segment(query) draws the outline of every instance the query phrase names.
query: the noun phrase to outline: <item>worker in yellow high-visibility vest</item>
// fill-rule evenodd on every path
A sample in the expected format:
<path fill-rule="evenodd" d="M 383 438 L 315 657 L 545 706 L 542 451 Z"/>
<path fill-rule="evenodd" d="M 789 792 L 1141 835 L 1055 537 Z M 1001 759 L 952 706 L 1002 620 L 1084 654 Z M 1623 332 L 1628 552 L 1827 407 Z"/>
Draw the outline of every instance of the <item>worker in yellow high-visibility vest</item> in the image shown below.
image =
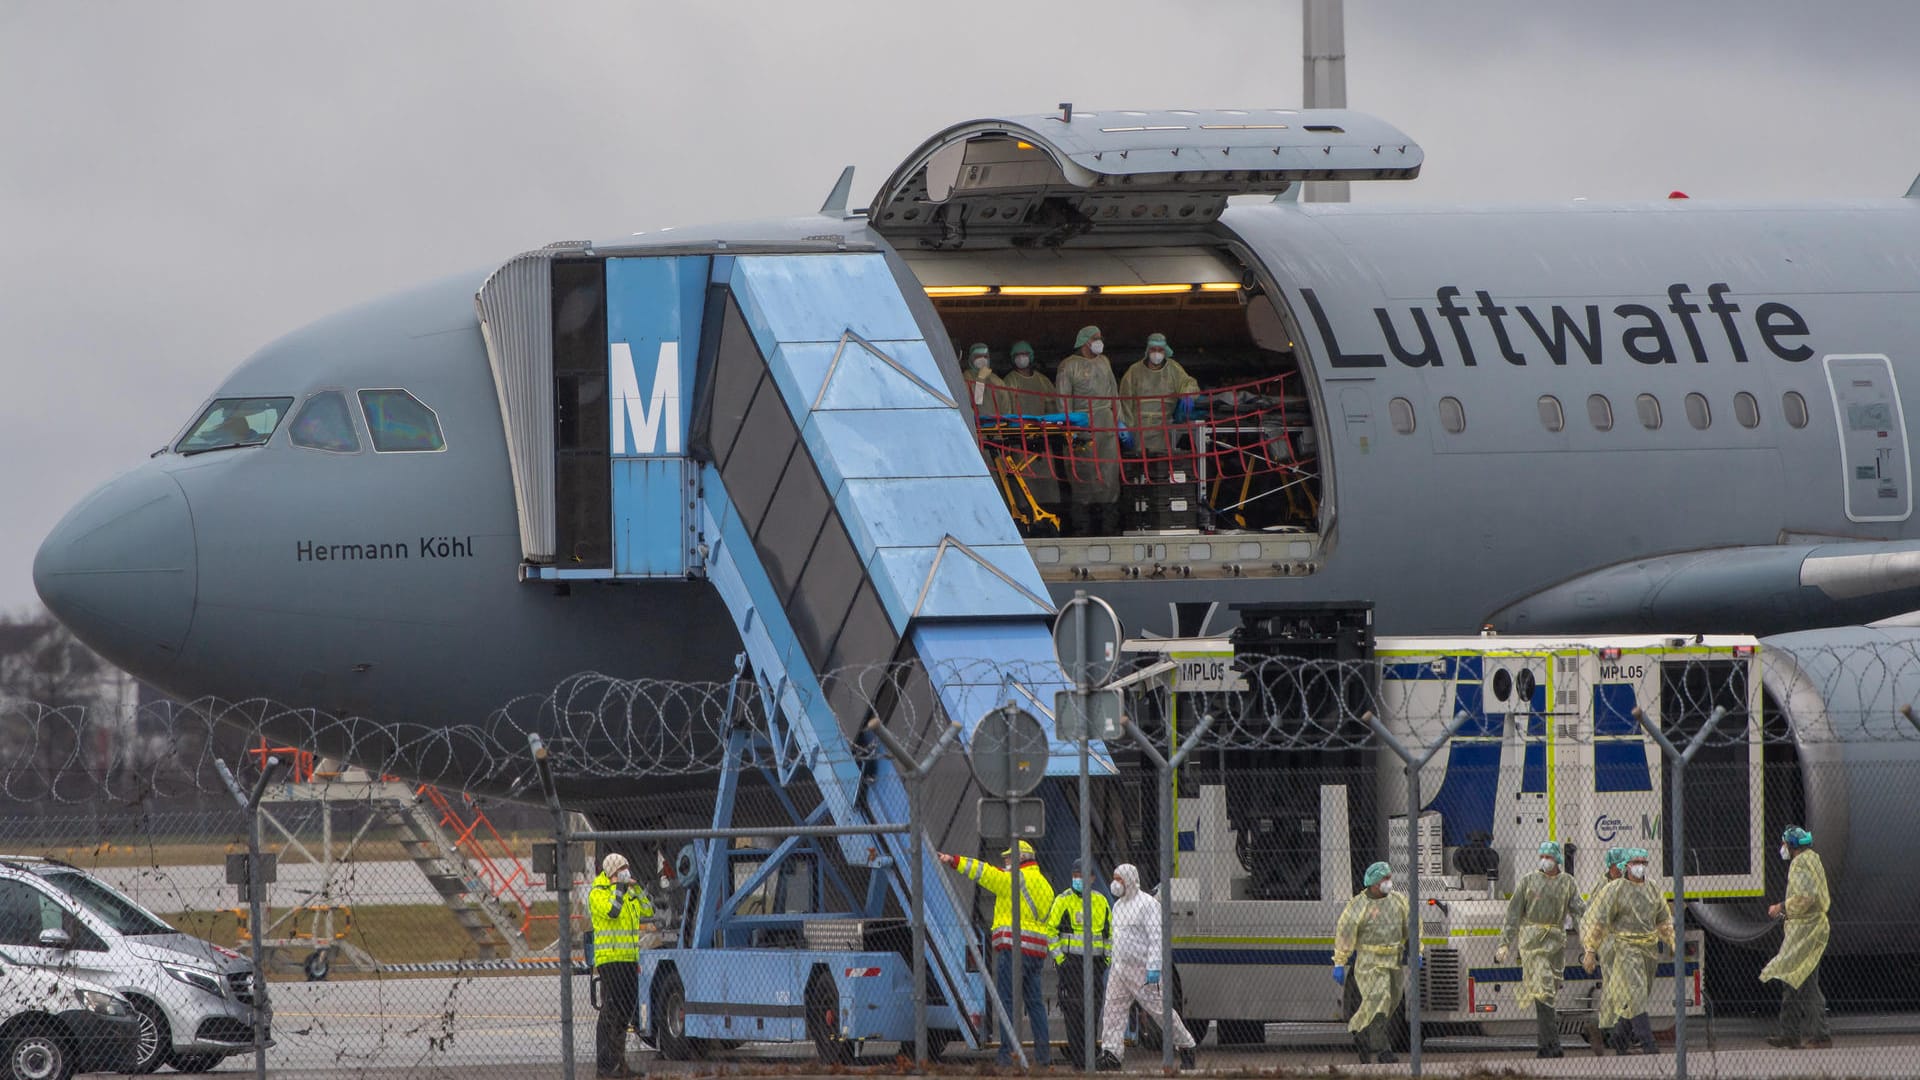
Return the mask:
<path fill-rule="evenodd" d="M 1076 871 L 1069 891 L 1058 894 L 1047 918 L 1053 938 L 1051 953 L 1057 970 L 1057 995 L 1064 1022 L 1068 1060 L 1073 1068 L 1086 1069 L 1089 1044 L 1084 1028 L 1084 1001 L 1091 994 L 1097 1015 L 1103 993 L 1111 942 L 1111 912 L 1108 898 L 1096 889 L 1091 894 L 1091 935 L 1082 933 L 1081 923 L 1087 898 L 1087 880 L 1094 875 Z M 1082 956 L 1090 947 L 1093 957 L 1093 982 L 1090 988 L 1085 985 Z"/>
<path fill-rule="evenodd" d="M 595 878 L 589 891 L 588 906 L 593 933 L 595 973 L 601 984 L 601 1010 L 596 1029 L 596 1077 L 622 1077 L 631 1075 L 624 1061 L 626 1033 L 634 1021 L 638 997 L 637 964 L 642 921 L 654 915 L 649 896 L 634 883 L 626 856 L 613 852 L 604 858 L 601 873 Z"/>
<path fill-rule="evenodd" d="M 1015 848 L 1003 852 L 1004 866 L 997 866 L 975 859 L 943 853 L 939 859 L 994 895 L 992 946 L 997 958 L 996 982 L 999 995 L 1009 1014 L 1010 1026 L 1016 1031 L 1020 1004 L 1013 1002 L 1013 963 L 1021 964 L 1022 995 L 1035 1045 L 1034 1064 L 1044 1067 L 1050 1062 L 1049 1032 L 1043 990 L 1044 963 L 1051 947 L 1051 935 L 1046 918 L 1054 903 L 1055 893 L 1035 862 L 1032 846 L 1023 840 Z M 1017 865 L 1021 886 L 1021 910 L 1017 925 L 1013 916 L 1012 882 Z M 997 1062 L 1010 1065 L 1013 1060 L 1012 1040 L 1002 1039 Z"/>

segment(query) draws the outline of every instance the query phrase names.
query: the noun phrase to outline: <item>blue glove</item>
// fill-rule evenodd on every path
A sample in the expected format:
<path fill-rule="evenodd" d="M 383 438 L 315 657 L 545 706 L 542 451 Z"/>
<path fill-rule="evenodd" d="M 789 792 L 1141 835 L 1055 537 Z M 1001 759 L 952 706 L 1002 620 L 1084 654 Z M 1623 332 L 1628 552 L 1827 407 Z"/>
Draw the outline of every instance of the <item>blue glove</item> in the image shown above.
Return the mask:
<path fill-rule="evenodd" d="M 1347 970 L 1345 965 L 1335 965 L 1332 970 L 1332 976 L 1334 981 L 1339 985 L 1344 986 Z"/>
<path fill-rule="evenodd" d="M 1133 432 L 1129 429 L 1123 427 L 1118 430 L 1118 441 L 1122 448 L 1128 451 L 1135 450 L 1135 440 Z"/>
<path fill-rule="evenodd" d="M 1151 985 L 1160 983 L 1160 971 L 1156 969 L 1149 969 L 1146 973 L 1145 983 Z"/>
<path fill-rule="evenodd" d="M 1175 420 L 1182 421 L 1191 419 L 1195 410 L 1195 400 L 1193 396 L 1184 396 L 1180 400 L 1175 411 Z"/>

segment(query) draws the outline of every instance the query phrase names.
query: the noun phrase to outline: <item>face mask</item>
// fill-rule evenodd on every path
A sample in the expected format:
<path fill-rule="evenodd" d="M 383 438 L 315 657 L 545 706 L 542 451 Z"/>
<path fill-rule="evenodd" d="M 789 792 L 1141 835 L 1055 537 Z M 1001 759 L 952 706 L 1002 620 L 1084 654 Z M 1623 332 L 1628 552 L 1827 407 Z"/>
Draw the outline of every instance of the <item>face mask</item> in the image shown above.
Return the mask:
<path fill-rule="evenodd" d="M 623 869 L 616 873 L 613 880 L 617 883 L 622 884 L 630 883 L 632 880 L 632 876 L 629 870 Z"/>
<path fill-rule="evenodd" d="M 1120 896 L 1124 893 L 1122 882 L 1116 879 L 1110 882 L 1110 891 L 1115 896 Z"/>
<path fill-rule="evenodd" d="M 972 361 L 973 368 L 977 371 L 985 371 L 990 365 L 990 358 L 986 357 L 975 357 Z"/>
<path fill-rule="evenodd" d="M 1030 365 L 1031 361 L 1031 357 L 1021 353 L 1013 358 L 1013 363 L 1016 368 L 1023 370 L 1027 369 Z"/>
<path fill-rule="evenodd" d="M 1647 868 L 1644 864 L 1638 864 L 1628 867 L 1628 875 L 1637 881 L 1645 879 Z"/>
<path fill-rule="evenodd" d="M 1148 352 L 1146 357 L 1147 361 L 1150 366 L 1158 367 L 1164 364 L 1166 358 L 1164 353 L 1156 350 Z"/>
<path fill-rule="evenodd" d="M 1393 884 L 1392 879 L 1384 879 L 1377 884 L 1383 896 L 1392 893 L 1393 889 Z"/>
<path fill-rule="evenodd" d="M 1090 343 L 1089 351 L 1092 356 L 1100 356 L 1104 351 L 1104 345 L 1102 340 L 1095 340 Z"/>
<path fill-rule="evenodd" d="M 1783 860 L 1789 860 L 1791 856 L 1790 851 L 1787 845 L 1782 844 L 1779 850 L 1779 857 Z"/>
<path fill-rule="evenodd" d="M 1549 857 L 1543 857 L 1539 860 L 1541 872 L 1551 874 L 1557 867 L 1557 862 Z"/>
<path fill-rule="evenodd" d="M 1072 878 L 1072 889 L 1075 893 L 1079 893 L 1083 892 L 1084 886 L 1083 880 L 1078 877 Z"/>

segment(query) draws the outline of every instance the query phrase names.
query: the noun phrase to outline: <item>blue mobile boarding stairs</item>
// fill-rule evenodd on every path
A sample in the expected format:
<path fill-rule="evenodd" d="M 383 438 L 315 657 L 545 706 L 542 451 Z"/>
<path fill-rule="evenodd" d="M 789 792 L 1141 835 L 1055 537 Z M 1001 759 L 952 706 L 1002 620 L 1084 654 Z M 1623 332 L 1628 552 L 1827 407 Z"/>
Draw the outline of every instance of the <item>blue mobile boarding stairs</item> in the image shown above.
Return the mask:
<path fill-rule="evenodd" d="M 793 824 L 906 824 L 909 792 L 891 760 L 859 741 L 873 712 L 905 741 L 927 744 L 952 721 L 968 735 L 988 711 L 1012 701 L 1050 722 L 1053 693 L 1068 686 L 1052 659 L 1051 608 L 1044 585 L 987 471 L 968 425 L 893 271 L 880 253 L 607 258 L 605 271 L 613 398 L 615 577 L 704 577 L 720 593 L 738 631 L 765 724 L 730 733 L 730 763 L 714 802 L 714 828 L 742 827 L 741 783 L 765 784 Z M 639 959 L 639 1031 L 670 1057 L 693 1057 L 715 1043 L 813 1041 L 825 1060 L 844 1061 L 867 1040 L 913 1040 L 912 963 L 907 951 L 909 837 L 895 833 L 803 839 L 747 850 L 723 841 L 697 841 L 681 858 L 694 871 L 680 947 L 644 951 Z M 971 893 L 936 862 L 937 851 L 979 851 L 967 765 L 949 754 L 926 780 L 924 866 L 930 1053 L 952 1040 L 977 1048 L 991 1039 Z M 747 900 L 804 872 L 812 901 L 790 911 L 778 887 L 770 910 L 744 911 Z M 882 665 L 913 671 L 890 695 L 865 695 L 875 681 L 829 674 Z M 1076 748 L 1056 742 L 1050 773 L 1077 771 Z M 1111 774 L 1111 757 L 1096 743 L 1093 770 Z M 1056 812 L 1068 807 L 1058 790 L 1044 793 Z"/>

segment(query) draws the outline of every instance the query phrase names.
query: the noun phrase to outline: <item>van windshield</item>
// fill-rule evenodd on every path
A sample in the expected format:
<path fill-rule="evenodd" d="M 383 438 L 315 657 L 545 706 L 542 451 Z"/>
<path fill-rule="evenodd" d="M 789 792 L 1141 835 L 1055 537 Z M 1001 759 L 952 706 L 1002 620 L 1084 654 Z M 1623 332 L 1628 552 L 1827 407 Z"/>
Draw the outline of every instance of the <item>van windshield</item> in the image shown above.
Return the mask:
<path fill-rule="evenodd" d="M 43 878 L 72 897 L 123 935 L 138 936 L 173 934 L 179 932 L 99 880 L 73 870 L 53 870 L 42 874 Z"/>

